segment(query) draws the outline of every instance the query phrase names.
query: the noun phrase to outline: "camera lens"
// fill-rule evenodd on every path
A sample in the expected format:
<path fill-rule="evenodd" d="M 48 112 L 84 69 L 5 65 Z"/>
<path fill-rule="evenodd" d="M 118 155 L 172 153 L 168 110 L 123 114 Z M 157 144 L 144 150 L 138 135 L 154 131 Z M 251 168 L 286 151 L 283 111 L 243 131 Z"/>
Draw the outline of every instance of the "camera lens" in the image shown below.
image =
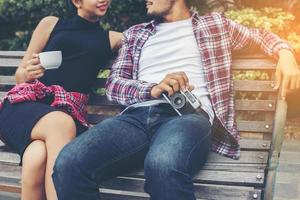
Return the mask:
<path fill-rule="evenodd" d="M 180 109 L 183 108 L 186 103 L 186 98 L 180 93 L 176 93 L 170 97 L 170 100 L 172 104 L 176 109 Z"/>
<path fill-rule="evenodd" d="M 182 99 L 180 98 L 176 98 L 175 100 L 174 98 L 174 102 L 176 105 L 180 105 L 182 103 Z"/>

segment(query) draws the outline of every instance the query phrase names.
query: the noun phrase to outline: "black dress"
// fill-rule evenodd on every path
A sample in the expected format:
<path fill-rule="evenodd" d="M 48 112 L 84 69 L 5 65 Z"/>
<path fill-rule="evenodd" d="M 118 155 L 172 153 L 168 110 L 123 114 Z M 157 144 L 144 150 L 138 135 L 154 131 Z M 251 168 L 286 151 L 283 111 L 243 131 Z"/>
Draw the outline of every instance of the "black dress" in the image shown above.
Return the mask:
<path fill-rule="evenodd" d="M 74 17 L 64 20 L 59 20 L 55 26 L 43 51 L 51 51 L 62 50 L 62 65 L 57 69 L 46 70 L 44 76 L 39 80 L 46 85 L 58 85 L 63 86 L 66 91 L 78 92 L 86 94 L 89 93 L 93 84 L 96 79 L 99 69 L 106 65 L 111 56 L 111 50 L 108 32 L 104 30 L 100 27 L 99 22 L 92 23 L 76 15 Z M 0 137 L 10 148 L 18 153 L 22 157 L 26 148 L 31 142 L 31 131 L 40 118 L 49 113 L 59 109 L 49 106 L 53 99 L 50 97 L 37 102 L 27 102 L 12 104 L 6 101 L 3 107 L 0 111 Z M 87 129 L 76 120 L 77 134 L 78 135 Z"/>

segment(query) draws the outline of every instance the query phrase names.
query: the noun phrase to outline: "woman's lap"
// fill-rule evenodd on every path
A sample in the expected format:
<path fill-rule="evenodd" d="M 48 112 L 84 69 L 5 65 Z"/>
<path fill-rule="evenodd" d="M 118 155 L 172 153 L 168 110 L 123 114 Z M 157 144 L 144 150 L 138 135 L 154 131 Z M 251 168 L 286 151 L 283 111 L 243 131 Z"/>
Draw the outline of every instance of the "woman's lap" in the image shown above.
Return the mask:
<path fill-rule="evenodd" d="M 5 101 L 4 107 L 0 111 L 0 133 L 1 138 L 5 144 L 9 146 L 12 150 L 16 152 L 22 157 L 24 152 L 26 148 L 31 142 L 31 134 L 32 130 L 35 125 L 42 117 L 51 112 L 58 111 L 60 110 L 43 103 L 39 102 L 35 102 L 29 101 L 31 102 L 26 102 L 14 104 L 13 105 Z M 77 134 L 79 134 L 86 130 L 84 126 L 83 126 L 75 120 L 77 130 Z"/>

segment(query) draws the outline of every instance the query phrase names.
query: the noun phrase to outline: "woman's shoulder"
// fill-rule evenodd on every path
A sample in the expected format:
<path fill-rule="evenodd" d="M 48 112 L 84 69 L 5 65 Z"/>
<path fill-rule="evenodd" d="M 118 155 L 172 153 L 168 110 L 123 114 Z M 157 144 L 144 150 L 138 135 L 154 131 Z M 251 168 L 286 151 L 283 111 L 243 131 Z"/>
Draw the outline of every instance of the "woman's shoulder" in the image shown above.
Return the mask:
<path fill-rule="evenodd" d="M 45 27 L 53 26 L 58 22 L 59 18 L 55 16 L 48 16 L 44 17 L 44 18 L 40 20 L 39 25 Z"/>
<path fill-rule="evenodd" d="M 50 34 L 53 30 L 55 26 L 59 20 L 59 18 L 54 16 L 47 16 L 40 20 L 39 24 L 37 26 L 35 31 L 40 33 L 44 33 L 44 34 L 48 33 Z"/>

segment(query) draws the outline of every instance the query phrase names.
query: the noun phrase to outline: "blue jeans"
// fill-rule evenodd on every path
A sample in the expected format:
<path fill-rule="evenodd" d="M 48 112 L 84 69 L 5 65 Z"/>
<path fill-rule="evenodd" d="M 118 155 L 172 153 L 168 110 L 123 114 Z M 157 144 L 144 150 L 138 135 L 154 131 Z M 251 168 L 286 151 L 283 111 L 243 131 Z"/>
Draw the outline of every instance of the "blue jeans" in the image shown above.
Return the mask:
<path fill-rule="evenodd" d="M 211 139 L 211 125 L 209 122 L 208 117 L 203 114 L 190 114 L 179 117 L 168 104 L 161 104 L 156 106 L 136 108 L 123 114 L 103 121 L 78 137 L 65 147 L 58 156 L 54 169 L 53 178 L 59 200 L 99 200 L 100 196 L 98 188 L 101 182 L 121 174 L 126 173 L 136 168 L 144 166 L 145 180 L 145 191 L 150 195 L 152 200 L 195 200 L 192 177 L 199 171 L 204 164 L 210 149 Z"/>

